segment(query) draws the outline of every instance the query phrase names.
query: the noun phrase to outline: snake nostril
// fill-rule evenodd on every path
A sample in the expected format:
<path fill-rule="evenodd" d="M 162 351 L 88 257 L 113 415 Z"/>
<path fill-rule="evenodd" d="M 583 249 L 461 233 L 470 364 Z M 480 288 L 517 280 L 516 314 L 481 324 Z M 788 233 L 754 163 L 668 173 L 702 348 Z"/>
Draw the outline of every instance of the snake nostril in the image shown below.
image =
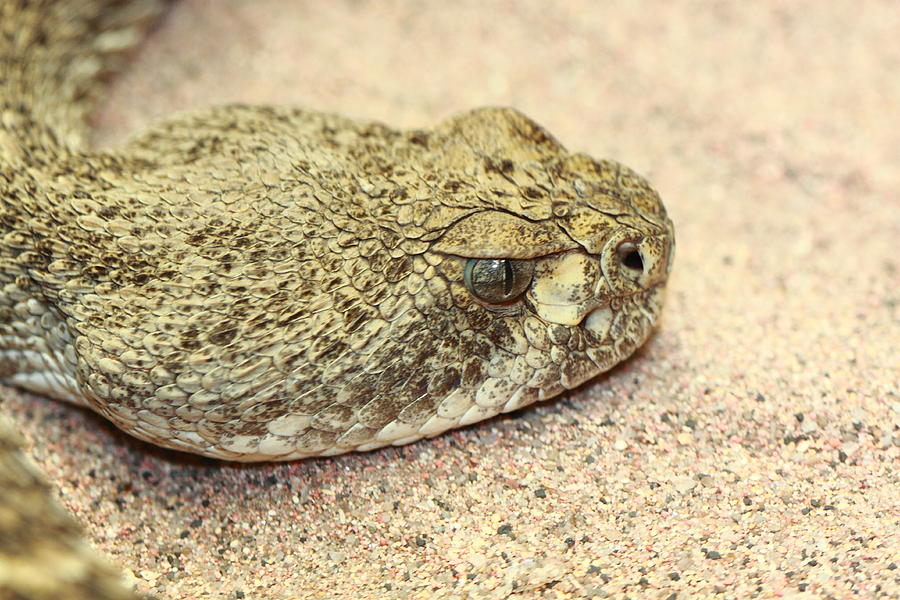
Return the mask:
<path fill-rule="evenodd" d="M 632 242 L 624 242 L 618 246 L 616 251 L 619 262 L 625 267 L 631 270 L 643 272 L 644 264 L 640 253 L 636 245 Z"/>

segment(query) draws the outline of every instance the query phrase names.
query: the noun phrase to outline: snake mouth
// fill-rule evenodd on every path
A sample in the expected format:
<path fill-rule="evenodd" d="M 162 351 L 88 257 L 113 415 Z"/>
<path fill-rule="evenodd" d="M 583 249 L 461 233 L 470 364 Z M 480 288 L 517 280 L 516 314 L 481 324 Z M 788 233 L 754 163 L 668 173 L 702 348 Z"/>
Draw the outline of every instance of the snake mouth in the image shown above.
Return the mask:
<path fill-rule="evenodd" d="M 593 335 L 596 339 L 601 340 L 605 338 L 610 330 L 615 315 L 612 310 L 608 302 L 603 305 L 595 308 L 589 312 L 582 322 L 584 329 Z"/>
<path fill-rule="evenodd" d="M 627 358 L 649 338 L 659 319 L 662 307 L 664 286 L 657 285 L 636 293 L 617 297 L 597 306 L 588 312 L 581 324 L 587 342 L 582 352 L 578 354 L 579 369 L 570 363 L 570 372 L 566 372 L 564 366 L 560 372 L 560 384 L 562 388 L 571 389 L 610 369 Z M 550 397 L 551 390 L 542 391 L 541 396 Z"/>

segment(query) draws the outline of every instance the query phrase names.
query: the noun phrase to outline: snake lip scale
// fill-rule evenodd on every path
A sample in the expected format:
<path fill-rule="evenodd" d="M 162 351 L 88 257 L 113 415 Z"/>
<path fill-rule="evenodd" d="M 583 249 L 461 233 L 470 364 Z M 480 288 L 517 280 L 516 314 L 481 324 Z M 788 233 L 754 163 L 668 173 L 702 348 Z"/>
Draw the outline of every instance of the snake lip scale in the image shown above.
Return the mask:
<path fill-rule="evenodd" d="M 125 66 L 124 57 L 165 10 L 165 0 L 4 0 L 0 5 L 0 382 L 91 408 L 134 437 L 168 448 L 234 461 L 292 460 L 404 444 L 527 406 L 581 384 L 625 359 L 648 338 L 657 323 L 674 254 L 674 229 L 657 192 L 639 174 L 616 162 L 569 151 L 543 127 L 512 108 L 481 108 L 454 115 L 429 128 L 401 131 L 378 123 L 290 107 L 230 105 L 202 109 L 167 119 L 112 149 L 90 148 L 88 119 L 104 89 L 101 79 Z M 31 598 L 56 580 L 10 579 L 9 560 L 26 560 L 57 541 L 95 574 L 82 597 L 97 597 L 98 584 L 114 579 L 79 540 L 72 520 L 54 509 L 45 484 L 21 452 L 21 440 L 0 414 L 0 513 L 14 516 L 0 522 L 0 588 Z M 46 505 L 35 517 L 23 507 Z"/>

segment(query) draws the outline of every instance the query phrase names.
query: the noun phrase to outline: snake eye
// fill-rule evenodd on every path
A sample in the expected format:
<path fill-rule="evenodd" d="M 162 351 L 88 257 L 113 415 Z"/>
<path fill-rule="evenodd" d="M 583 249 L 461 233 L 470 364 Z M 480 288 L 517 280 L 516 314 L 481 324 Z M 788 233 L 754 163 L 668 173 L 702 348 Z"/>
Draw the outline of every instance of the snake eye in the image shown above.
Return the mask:
<path fill-rule="evenodd" d="M 636 245 L 633 242 L 627 241 L 619 245 L 616 250 L 617 257 L 621 265 L 626 268 L 639 274 L 643 272 L 644 266 L 641 255 Z"/>
<path fill-rule="evenodd" d="M 487 303 L 494 304 L 501 304 L 514 300 L 525 291 L 532 279 L 535 265 L 530 261 L 525 261 L 505 259 L 470 259 L 465 266 L 464 275 L 464 282 L 468 290 L 477 298 Z"/>

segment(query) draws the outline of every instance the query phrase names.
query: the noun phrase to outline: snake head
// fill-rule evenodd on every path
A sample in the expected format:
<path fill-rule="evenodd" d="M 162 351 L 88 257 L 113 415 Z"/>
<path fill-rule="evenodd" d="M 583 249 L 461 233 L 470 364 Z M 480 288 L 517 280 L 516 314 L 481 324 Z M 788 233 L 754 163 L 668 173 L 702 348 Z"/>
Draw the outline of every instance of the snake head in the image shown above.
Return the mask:
<path fill-rule="evenodd" d="M 404 444 L 546 399 L 579 385 L 623 360 L 648 338 L 658 319 L 674 249 L 673 228 L 658 195 L 644 179 L 619 163 L 567 152 L 549 133 L 519 112 L 508 109 L 481 109 L 455 117 L 430 130 L 398 132 L 381 128 L 364 128 L 351 143 L 360 194 L 343 195 L 342 202 L 315 206 L 325 217 L 314 234 L 337 241 L 322 260 L 337 261 L 344 244 L 342 269 L 350 277 L 317 306 L 344 306 L 327 336 L 315 340 L 306 360 L 319 361 L 318 371 L 303 366 L 314 385 L 332 395 L 305 393 L 308 405 L 274 418 L 261 436 L 241 438 L 225 450 L 281 453 L 286 458 Z M 345 316 L 359 313 L 356 295 L 364 299 L 367 322 Z M 313 350 L 327 348 L 325 358 Z"/>
<path fill-rule="evenodd" d="M 90 406 L 133 435 L 176 449 L 235 460 L 283 460 L 403 444 L 525 406 L 581 384 L 626 358 L 648 337 L 658 319 L 673 250 L 673 229 L 658 196 L 645 180 L 620 164 L 569 152 L 535 122 L 511 109 L 481 109 L 452 118 L 429 130 L 399 131 L 377 124 L 288 108 L 229 106 L 178 117 L 149 130 L 115 153 L 86 157 L 71 173 L 92 172 L 93 176 L 56 180 L 60 197 L 95 180 L 103 184 L 55 209 L 52 239 L 31 271 L 58 322 L 45 325 L 57 370 L 49 387 L 24 374 L 23 384 Z"/>
<path fill-rule="evenodd" d="M 618 163 L 569 153 L 542 128 L 520 113 L 507 109 L 482 109 L 456 118 L 443 126 L 455 161 L 475 165 L 477 176 L 455 198 L 442 200 L 449 221 L 430 250 L 443 257 L 439 268 L 448 281 L 456 305 L 471 313 L 488 313 L 491 323 L 475 336 L 493 350 L 467 353 L 484 357 L 483 381 L 472 393 L 455 392 L 467 400 L 456 402 L 453 395 L 438 406 L 436 415 L 471 423 L 496 412 L 513 410 L 580 384 L 625 359 L 647 339 L 658 320 L 674 250 L 674 229 L 658 195 L 644 178 Z"/>

